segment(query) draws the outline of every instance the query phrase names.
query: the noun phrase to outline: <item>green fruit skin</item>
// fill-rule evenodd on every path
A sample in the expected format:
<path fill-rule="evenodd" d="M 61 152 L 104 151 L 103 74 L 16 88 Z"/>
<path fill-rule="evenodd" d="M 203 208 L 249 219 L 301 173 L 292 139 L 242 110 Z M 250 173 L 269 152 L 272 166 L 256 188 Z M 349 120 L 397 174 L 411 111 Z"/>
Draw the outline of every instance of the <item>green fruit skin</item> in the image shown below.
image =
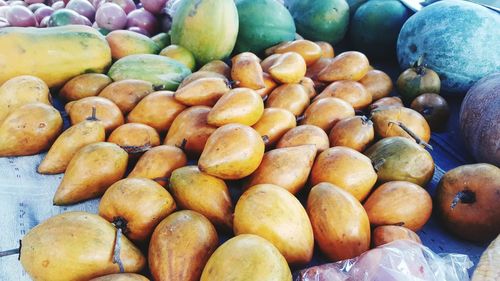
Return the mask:
<path fill-rule="evenodd" d="M 407 181 L 425 187 L 432 178 L 434 171 L 434 162 L 430 153 L 419 145 L 414 141 L 410 139 L 402 137 L 392 137 L 382 139 L 373 145 L 363 153 L 372 161 L 377 171 L 378 181 L 381 183 L 393 181 Z"/>
<path fill-rule="evenodd" d="M 198 65 L 203 65 L 213 60 L 222 60 L 230 55 L 235 45 L 237 37 L 239 25 L 237 9 L 233 0 L 185 0 L 180 3 L 177 11 L 174 15 L 171 32 L 171 40 L 173 44 L 182 46 L 189 50 L 194 55 Z"/>
<path fill-rule="evenodd" d="M 185 65 L 184 65 L 170 58 L 158 55 L 146 54 L 139 55 L 131 55 L 120 59 L 113 64 L 108 72 L 108 76 L 115 81 L 130 79 L 137 79 L 151 82 L 156 90 L 176 90 L 179 85 L 185 77 L 192 73 Z"/>
<path fill-rule="evenodd" d="M 500 18 L 499 14 L 489 9 L 467 1 L 445 0 L 431 4 L 409 18 L 403 26 L 400 32 L 397 43 L 397 53 L 400 66 L 403 70 L 408 67 L 422 55 L 425 54 L 425 64 L 439 74 L 442 82 L 442 90 L 447 93 L 458 95 L 463 95 L 477 81 L 488 74 L 500 71 Z"/>
<path fill-rule="evenodd" d="M 348 2 L 350 13 L 350 18 L 354 18 L 353 17 L 358 8 L 365 3 L 366 3 L 367 0 L 346 0 L 347 4 Z"/>
<path fill-rule="evenodd" d="M 285 5 L 289 10 L 294 19 L 297 31 L 301 35 L 306 39 L 314 41 L 325 41 L 334 44 L 339 42 L 344 38 L 349 22 L 349 6 L 345 0 L 324 0 L 320 1 L 314 0 L 286 0 Z"/>
<path fill-rule="evenodd" d="M 364 53 L 369 57 L 382 58 L 386 58 L 395 57 L 396 53 L 396 45 L 399 32 L 401 28 L 410 15 L 410 11 L 398 0 L 371 0 L 361 5 L 357 10 L 352 19 L 349 34 L 354 48 Z"/>
<path fill-rule="evenodd" d="M 436 72 L 430 69 L 424 68 L 424 73 L 418 74 L 414 68 L 411 68 L 404 71 L 398 78 L 396 85 L 398 92 L 406 103 L 410 103 L 418 96 L 425 93 L 434 93 L 439 94 L 441 87 L 441 82 L 439 77 Z"/>
<path fill-rule="evenodd" d="M 47 22 L 48 27 L 63 26 L 73 24 L 77 24 L 75 23 L 79 20 L 75 17 L 79 14 L 71 10 L 66 9 L 62 9 L 54 12 L 50 17 L 48 23 Z"/>
<path fill-rule="evenodd" d="M 236 5 L 238 10 L 239 24 L 239 30 L 236 45 L 236 50 L 238 53 L 248 51 L 257 54 L 262 53 L 265 49 L 275 45 L 284 41 L 290 41 L 294 40 L 296 31 L 294 21 L 288 10 L 282 5 L 275 0 L 237 0 Z"/>
<path fill-rule="evenodd" d="M 150 38 L 159 46 L 160 50 L 170 45 L 171 41 L 170 36 L 168 33 L 158 33 L 158 34 Z"/>

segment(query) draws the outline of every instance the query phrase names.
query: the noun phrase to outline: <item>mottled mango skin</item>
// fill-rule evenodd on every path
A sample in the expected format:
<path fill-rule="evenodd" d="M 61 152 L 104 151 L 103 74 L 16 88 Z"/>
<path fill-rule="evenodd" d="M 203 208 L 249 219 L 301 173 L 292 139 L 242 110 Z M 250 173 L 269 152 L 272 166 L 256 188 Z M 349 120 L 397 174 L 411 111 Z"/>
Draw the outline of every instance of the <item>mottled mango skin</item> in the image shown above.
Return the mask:
<path fill-rule="evenodd" d="M 496 12 L 476 4 L 455 0 L 446 0 L 429 5 L 408 19 L 402 28 L 398 38 L 397 47 L 398 60 L 402 69 L 406 69 L 422 55 L 425 55 L 424 61 L 427 66 L 438 73 L 442 82 L 442 90 L 453 94 L 462 95 L 477 81 L 488 74 L 500 71 L 500 18 Z"/>
<path fill-rule="evenodd" d="M 13 77 L 21 75 L 33 75 L 43 80 L 49 88 L 63 85 L 67 80 L 84 73 L 103 73 L 111 63 L 111 50 L 104 37 L 95 29 L 81 25 L 71 25 L 69 26 L 54 27 L 42 29 L 34 28 L 9 27 L 0 29 L 0 84 Z"/>
<path fill-rule="evenodd" d="M 41 281 L 49 280 L 56 281 L 85 281 L 96 277 L 119 272 L 119 266 L 112 260 L 116 232 L 116 228 L 98 215 L 84 212 L 66 212 L 48 219 L 32 229 L 22 240 L 22 246 L 20 256 L 20 262 L 33 281 Z M 120 256 L 125 272 L 139 272 L 144 268 L 146 261 L 140 250 L 133 245 L 126 237 L 122 236 Z"/>
<path fill-rule="evenodd" d="M 188 0 L 181 3 L 173 19 L 173 23 L 171 31 L 171 40 L 173 44 L 180 45 L 191 51 L 195 58 L 198 65 L 203 65 L 213 60 L 224 59 L 230 55 L 235 45 L 239 28 L 238 13 L 234 1 L 230 0 L 208 0 L 202 1 Z"/>

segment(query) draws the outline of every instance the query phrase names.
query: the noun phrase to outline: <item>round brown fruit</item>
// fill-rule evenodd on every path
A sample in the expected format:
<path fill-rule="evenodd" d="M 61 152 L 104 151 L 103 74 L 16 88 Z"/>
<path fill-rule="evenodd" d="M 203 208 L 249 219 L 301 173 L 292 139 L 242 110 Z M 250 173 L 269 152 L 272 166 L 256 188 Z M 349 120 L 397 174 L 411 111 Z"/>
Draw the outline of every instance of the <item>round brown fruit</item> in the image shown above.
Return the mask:
<path fill-rule="evenodd" d="M 442 177 L 438 186 L 436 196 L 439 212 L 446 227 L 456 235 L 462 238 L 473 241 L 487 241 L 496 237 L 500 232 L 500 208 L 497 206 L 500 201 L 500 169 L 490 164 L 481 163 L 461 166 L 449 171 Z"/>
<path fill-rule="evenodd" d="M 428 192 L 418 185 L 409 182 L 399 181 L 392 181 L 384 184 L 378 187 L 368 198 L 364 204 L 365 209 L 372 225 L 376 226 L 385 225 L 397 225 L 406 227 L 411 230 L 418 231 L 423 227 L 430 217 L 432 210 L 432 200 Z"/>
<path fill-rule="evenodd" d="M 424 117 L 433 131 L 441 131 L 445 129 L 450 113 L 448 104 L 444 98 L 436 94 L 432 93 L 427 93 L 421 95 L 414 99 L 411 104 L 411 108 L 424 116 Z"/>

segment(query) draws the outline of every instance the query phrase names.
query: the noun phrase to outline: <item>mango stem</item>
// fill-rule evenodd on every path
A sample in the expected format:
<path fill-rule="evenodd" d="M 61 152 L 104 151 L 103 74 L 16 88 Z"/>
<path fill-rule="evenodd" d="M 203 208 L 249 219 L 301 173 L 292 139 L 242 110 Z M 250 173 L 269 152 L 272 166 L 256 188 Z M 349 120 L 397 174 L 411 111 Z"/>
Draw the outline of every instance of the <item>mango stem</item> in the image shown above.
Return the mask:
<path fill-rule="evenodd" d="M 122 230 L 121 228 L 117 228 L 115 241 L 113 253 L 113 263 L 118 264 L 120 272 L 121 273 L 125 272 L 123 264 L 120 257 L 121 247 L 121 242 Z"/>
<path fill-rule="evenodd" d="M 92 107 L 92 112 L 90 117 L 86 118 L 86 120 L 93 121 L 99 121 L 99 119 L 97 119 L 96 114 L 96 107 L 94 107 L 96 106 Z"/>
<path fill-rule="evenodd" d="M 389 124 L 394 124 L 398 126 L 415 140 L 417 144 L 421 144 L 422 145 L 428 149 L 433 150 L 433 148 L 432 146 L 421 139 L 410 129 L 402 123 L 400 122 L 389 121 Z"/>

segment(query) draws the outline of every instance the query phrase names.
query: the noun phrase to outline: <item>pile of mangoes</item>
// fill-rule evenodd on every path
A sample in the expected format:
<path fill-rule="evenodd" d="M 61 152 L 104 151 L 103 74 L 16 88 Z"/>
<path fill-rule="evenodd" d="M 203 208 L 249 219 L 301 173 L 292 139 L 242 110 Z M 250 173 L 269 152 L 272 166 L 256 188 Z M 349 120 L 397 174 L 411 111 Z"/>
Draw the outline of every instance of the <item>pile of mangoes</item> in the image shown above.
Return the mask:
<path fill-rule="evenodd" d="M 45 82 L 33 76 L 21 76 L 10 79 L 0 87 L 0 156 L 33 155 L 49 149 L 37 171 L 44 174 L 65 173 L 53 199 L 54 205 L 69 205 L 101 196 L 98 215 L 82 212 L 63 213 L 38 225 L 22 239 L 20 262 L 33 280 L 148 280 L 143 276 L 130 273 L 144 273 L 148 265 L 152 280 L 292 280 L 290 267 L 303 266 L 311 261 L 315 245 L 331 261 L 353 258 L 376 246 L 400 239 L 420 240 L 416 233 L 430 218 L 433 206 L 431 197 L 425 189 L 434 172 L 434 162 L 427 149 L 432 129 L 419 112 L 404 106 L 401 99 L 389 96 L 393 88 L 392 80 L 382 71 L 373 69 L 364 54 L 350 50 L 336 56 L 330 43 L 299 39 L 268 48 L 264 60 L 249 52 L 237 54 L 231 60 L 231 67 L 223 61 L 211 61 L 184 79 L 175 91 L 156 91 L 152 82 L 134 79 L 113 80 L 104 74 L 83 74 L 70 79 L 59 91 L 59 97 L 67 102 L 64 108 L 72 126 L 61 133 L 63 121 L 60 113 L 51 106 L 51 96 Z M 471 240 L 489 240 L 499 232 L 499 210 L 490 208 L 498 199 L 500 180 L 499 168 L 487 164 L 460 167 L 443 177 L 438 194 L 438 207 L 450 229 Z M 235 237 L 219 246 L 219 236 L 234 233 Z M 472 207 L 478 220 L 465 215 Z M 298 194 L 308 199 L 304 207 L 297 198 Z M 468 175 L 476 172 L 473 183 Z"/>

